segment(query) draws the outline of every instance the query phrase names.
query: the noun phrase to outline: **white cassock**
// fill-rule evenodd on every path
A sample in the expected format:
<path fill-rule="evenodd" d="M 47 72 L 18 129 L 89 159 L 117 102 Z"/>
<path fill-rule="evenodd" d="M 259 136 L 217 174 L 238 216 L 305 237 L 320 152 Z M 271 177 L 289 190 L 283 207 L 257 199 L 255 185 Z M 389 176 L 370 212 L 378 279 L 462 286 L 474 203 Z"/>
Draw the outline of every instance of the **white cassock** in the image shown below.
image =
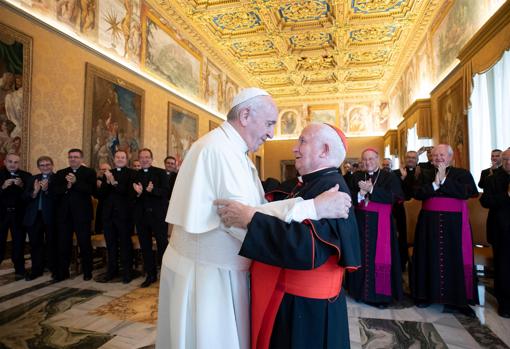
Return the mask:
<path fill-rule="evenodd" d="M 248 146 L 230 123 L 226 122 L 193 144 L 178 174 L 167 214 L 166 221 L 174 225 L 171 238 L 163 258 L 160 285 L 156 347 L 178 349 L 249 349 L 250 340 L 249 287 L 248 271 L 251 261 L 238 255 L 246 230 L 226 227 L 222 225 L 213 201 L 222 198 L 235 200 L 251 206 L 259 206 L 265 203 L 263 190 L 254 165 L 247 156 Z M 313 200 L 304 201 L 298 198 L 264 205 L 264 212 L 288 221 L 293 220 L 300 221 L 306 218 L 317 219 Z"/>

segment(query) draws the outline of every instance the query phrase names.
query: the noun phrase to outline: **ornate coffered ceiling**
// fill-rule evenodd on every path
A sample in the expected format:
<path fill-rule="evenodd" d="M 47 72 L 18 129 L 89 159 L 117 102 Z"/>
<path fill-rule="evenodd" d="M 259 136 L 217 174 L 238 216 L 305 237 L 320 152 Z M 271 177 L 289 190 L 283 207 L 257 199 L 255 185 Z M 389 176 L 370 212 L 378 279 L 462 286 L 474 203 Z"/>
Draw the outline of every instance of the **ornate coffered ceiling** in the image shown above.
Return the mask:
<path fill-rule="evenodd" d="M 196 39 L 196 45 L 218 58 L 248 84 L 262 87 L 268 90 L 281 102 L 346 98 L 355 99 L 378 98 L 387 94 L 387 90 L 400 76 L 407 62 L 424 36 L 441 4 L 442 0 L 296 0 L 292 1 L 270 0 L 149 0 L 152 5 L 160 10 L 169 20 Z"/>

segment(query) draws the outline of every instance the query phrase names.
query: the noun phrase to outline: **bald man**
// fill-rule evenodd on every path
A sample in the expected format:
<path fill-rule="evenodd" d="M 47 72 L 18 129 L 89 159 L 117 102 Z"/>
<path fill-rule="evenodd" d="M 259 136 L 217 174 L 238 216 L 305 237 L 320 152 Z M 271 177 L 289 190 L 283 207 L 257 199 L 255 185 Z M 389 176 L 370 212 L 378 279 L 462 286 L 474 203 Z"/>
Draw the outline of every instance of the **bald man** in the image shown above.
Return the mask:
<path fill-rule="evenodd" d="M 351 207 L 347 219 L 324 219 L 287 223 L 275 217 L 254 210 L 248 206 L 228 204 L 219 210 L 225 223 L 249 228 L 239 254 L 254 260 L 251 268 L 252 318 L 252 348 L 346 348 L 350 347 L 345 295 L 341 288 L 344 270 L 356 270 L 360 264 L 359 244 L 356 221 Z M 310 200 L 336 184 L 343 193 L 348 193 L 348 188 L 338 169 L 346 155 L 346 140 L 341 131 L 327 124 L 311 124 L 304 129 L 293 149 L 296 169 L 301 175 L 292 195 Z"/>
<path fill-rule="evenodd" d="M 234 99 L 226 122 L 200 139 L 192 145 L 180 169 L 169 206 L 166 221 L 173 225 L 172 237 L 163 258 L 161 274 L 156 348 L 211 348 L 234 349 L 249 347 L 249 296 L 248 271 L 251 261 L 237 254 L 245 237 L 246 230 L 224 227 L 212 201 L 219 198 L 233 199 L 252 206 L 258 206 L 264 203 L 264 193 L 255 167 L 248 156 L 248 151 L 254 152 L 269 138 L 273 137 L 278 114 L 278 110 L 273 100 L 266 91 L 256 88 L 248 88 L 240 92 Z M 326 217 L 329 209 L 338 214 L 345 209 L 345 203 L 322 204 L 316 200 L 294 200 L 271 206 L 278 208 L 275 213 L 281 217 L 299 221 L 305 218 Z M 298 209 L 294 209 L 294 204 L 298 205 Z"/>
<path fill-rule="evenodd" d="M 423 171 L 419 178 L 415 195 L 416 199 L 423 201 L 415 232 L 415 237 L 410 276 L 410 285 L 412 296 L 418 307 L 425 307 L 432 303 L 445 304 L 444 312 L 460 312 L 470 316 L 475 316 L 469 305 L 478 304 L 478 296 L 473 257 L 472 235 L 469 223 L 469 214 L 467 204 L 469 198 L 478 196 L 476 185 L 470 172 L 464 169 L 452 167 L 451 163 L 453 156 L 452 148 L 446 144 L 439 144 L 432 149 L 432 162 L 434 166 L 434 171 Z"/>
<path fill-rule="evenodd" d="M 400 300 L 403 294 L 401 268 L 396 229 L 391 213 L 393 203 L 403 200 L 404 195 L 398 179 L 394 173 L 379 168 L 379 154 L 375 149 L 369 148 L 363 151 L 361 157 L 365 171 L 354 173 L 351 183 L 351 191 L 359 230 L 362 266 L 359 270 L 348 275 L 348 284 L 349 292 L 355 299 L 377 307 L 384 308 L 394 300 Z"/>

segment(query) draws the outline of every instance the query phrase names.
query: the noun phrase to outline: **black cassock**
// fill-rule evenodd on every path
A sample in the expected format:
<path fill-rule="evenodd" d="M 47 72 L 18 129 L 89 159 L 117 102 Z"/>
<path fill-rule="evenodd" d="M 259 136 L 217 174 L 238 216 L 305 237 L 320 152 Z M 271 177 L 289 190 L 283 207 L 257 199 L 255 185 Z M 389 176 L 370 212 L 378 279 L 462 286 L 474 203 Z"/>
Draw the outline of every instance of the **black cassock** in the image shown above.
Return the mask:
<path fill-rule="evenodd" d="M 288 224 L 272 216 L 256 213 L 248 227 L 248 231 L 239 255 L 267 264 L 283 268 L 301 270 L 310 270 L 321 266 L 332 256 L 337 256 L 340 249 L 340 258 L 339 265 L 345 268 L 357 268 L 360 264 L 359 244 L 357 234 L 357 227 L 352 207 L 348 219 L 323 219 L 316 221 L 292 222 Z M 350 347 L 346 304 L 344 291 L 335 299 L 314 299 L 297 296 L 287 293 L 284 296 L 277 313 L 271 337 L 270 348 L 346 348 Z M 337 184 L 341 185 L 339 190 L 348 193 L 348 189 L 343 178 L 334 167 L 302 176 L 303 183 L 297 185 L 291 196 L 312 199 Z M 320 238 L 311 233 L 311 224 Z"/>
<path fill-rule="evenodd" d="M 394 217 L 396 224 L 398 235 L 399 249 L 402 271 L 405 271 L 409 258 L 407 236 L 408 238 L 406 213 L 404 203 L 404 201 L 399 201 L 394 203 L 392 213 Z M 410 168 L 406 166 L 407 175 L 402 181 L 402 174 L 400 169 L 392 171 L 399 180 L 405 196 L 405 201 L 409 201 L 413 198 L 416 179 L 416 168 Z"/>
<path fill-rule="evenodd" d="M 488 208 L 493 220 L 491 226 L 493 231 L 489 232 L 493 239 L 492 244 L 494 256 L 494 264 L 495 270 L 494 287 L 500 310 L 510 313 L 510 254 L 507 247 L 510 246 L 510 197 L 508 194 L 508 189 L 510 182 L 510 175 L 502 169 L 498 169 L 487 180 L 485 184 L 484 191 L 480 199 L 482 206 Z"/>
<path fill-rule="evenodd" d="M 431 211 L 422 209 L 419 215 L 415 232 L 415 237 L 410 276 L 410 286 L 412 295 L 415 301 L 425 303 L 435 303 L 459 306 L 478 303 L 475 269 L 473 262 L 471 299 L 466 291 L 462 243 L 462 216 L 461 212 Z M 464 200 L 477 196 L 478 192 L 472 176 L 468 171 L 460 168 L 448 167 L 446 180 L 435 192 L 432 183 L 435 178 L 436 171 L 425 172 L 419 177 L 415 198 L 423 201 L 433 198 L 450 198 Z M 470 247 L 472 253 L 472 243 Z"/>
<path fill-rule="evenodd" d="M 351 182 L 351 192 L 353 200 L 353 204 L 357 206 L 356 210 L 362 261 L 362 267 L 355 272 L 351 273 L 347 276 L 347 283 L 349 294 L 358 301 L 377 304 L 391 303 L 393 299 L 400 300 L 403 294 L 400 258 L 398 242 L 395 224 L 390 211 L 390 247 L 391 261 L 390 278 L 391 294 L 387 295 L 380 293 L 376 293 L 376 255 L 377 241 L 379 237 L 378 224 L 379 216 L 378 212 L 370 212 L 360 209 L 359 205 L 366 205 L 363 201 L 359 204 L 358 199 L 359 187 L 358 182 L 371 179 L 374 184 L 374 188 L 371 194 L 368 194 L 368 202 L 390 205 L 389 210 L 395 202 L 403 200 L 404 196 L 399 180 L 394 173 L 379 170 L 370 175 L 365 172 L 355 172 Z"/>

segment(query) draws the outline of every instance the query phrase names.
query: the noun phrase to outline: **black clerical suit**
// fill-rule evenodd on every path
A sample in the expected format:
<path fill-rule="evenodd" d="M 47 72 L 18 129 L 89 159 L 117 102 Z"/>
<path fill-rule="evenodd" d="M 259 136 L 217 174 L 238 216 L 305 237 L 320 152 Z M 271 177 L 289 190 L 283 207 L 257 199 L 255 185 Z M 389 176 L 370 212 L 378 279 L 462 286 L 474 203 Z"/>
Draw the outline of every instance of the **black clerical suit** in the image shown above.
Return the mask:
<path fill-rule="evenodd" d="M 412 296 L 417 303 L 436 303 L 464 307 L 468 304 L 478 304 L 478 296 L 473 254 L 472 237 L 471 244 L 467 243 L 471 232 L 464 236 L 461 212 L 452 212 L 450 203 L 448 210 L 438 207 L 426 207 L 427 200 L 436 198 L 453 199 L 464 201 L 479 194 L 472 176 L 468 170 L 448 166 L 446 170 L 446 178 L 436 191 L 433 186 L 437 170 L 421 173 L 416 187 L 415 198 L 423 201 L 423 206 L 419 214 L 416 229 L 410 276 L 410 285 Z M 463 254 L 471 255 L 471 260 L 464 259 Z M 471 270 L 466 270 L 470 262 L 472 266 Z M 463 246 L 467 247 L 464 254 Z"/>
<path fill-rule="evenodd" d="M 107 180 L 104 176 L 96 178 L 96 186 L 93 195 L 95 197 L 96 201 L 94 220 L 94 230 L 95 234 L 100 234 L 104 233 L 103 215 L 104 199 L 104 193 L 100 189 L 100 184 L 98 187 L 97 181 L 101 181 L 101 185 Z"/>
<path fill-rule="evenodd" d="M 358 268 L 360 264 L 360 255 L 356 221 L 351 207 L 348 219 L 323 219 L 316 221 L 292 222 L 288 224 L 274 217 L 260 213 L 256 213 L 248 226 L 248 230 L 239 254 L 270 267 L 279 267 L 274 270 L 281 275 L 290 271 L 307 271 L 312 272 L 334 258 L 334 265 L 350 270 Z M 285 292 L 278 309 L 270 337 L 270 348 L 347 348 L 349 344 L 349 334 L 346 310 L 345 292 L 341 291 L 338 296 L 327 299 L 309 298 L 295 295 L 290 292 Z M 293 191 L 292 197 L 301 197 L 306 200 L 313 198 L 337 184 L 342 192 L 348 193 L 348 187 L 336 168 L 328 168 L 302 176 L 302 180 Z M 252 268 L 252 301 L 261 295 L 258 290 L 270 287 L 266 284 L 258 285 L 259 280 Z M 263 314 L 267 309 L 252 309 L 252 312 Z M 260 332 L 255 335 L 254 341 L 260 341 Z M 275 292 L 280 286 L 276 286 Z"/>
<path fill-rule="evenodd" d="M 392 172 L 379 169 L 371 175 L 366 172 L 358 172 L 354 173 L 351 184 L 352 201 L 356 208 L 356 215 L 360 237 L 360 245 L 362 260 L 362 267 L 355 272 L 349 274 L 347 279 L 349 292 L 356 300 L 376 305 L 390 304 L 393 300 L 399 300 L 403 297 L 401 266 L 395 225 L 391 213 L 391 207 L 394 203 L 403 199 L 404 195 L 397 177 Z M 372 193 L 368 193 L 368 203 L 372 202 L 377 205 L 387 205 L 389 217 L 389 250 L 383 251 L 390 256 L 389 281 L 390 291 L 385 294 L 377 290 L 378 280 L 378 267 L 376 262 L 378 247 L 378 243 L 381 239 L 381 231 L 379 231 L 379 220 L 383 219 L 378 212 L 365 211 L 365 201 L 358 201 L 359 181 L 364 181 L 372 179 L 373 187 Z"/>
<path fill-rule="evenodd" d="M 409 260 L 407 236 L 408 236 L 406 214 L 404 204 L 404 202 L 412 199 L 414 194 L 414 189 L 416 181 L 416 172 L 415 168 L 406 167 L 407 174 L 403 181 L 400 169 L 392 171 L 399 179 L 404 195 L 404 201 L 400 201 L 394 203 L 392 211 L 397 226 L 399 249 L 402 271 L 404 271 Z"/>
<path fill-rule="evenodd" d="M 178 173 L 179 172 L 166 172 L 169 183 L 169 198 L 170 200 L 173 190 L 176 180 Z"/>
<path fill-rule="evenodd" d="M 55 218 L 56 208 L 55 203 L 54 180 L 55 173 L 51 173 L 46 175 L 40 174 L 34 175 L 27 184 L 25 190 L 25 199 L 27 203 L 23 222 L 28 231 L 31 250 L 32 267 L 31 274 L 34 277 L 42 275 L 45 266 L 50 270 L 53 276 L 56 276 L 57 256 L 57 240 Z M 35 180 L 42 181 L 45 179 L 49 180 L 47 190 L 40 189 L 35 197 L 33 197 Z"/>
<path fill-rule="evenodd" d="M 24 248 L 26 232 L 23 226 L 23 219 L 25 207 L 24 196 L 24 187 L 30 180 L 31 174 L 22 170 L 18 170 L 11 173 L 6 168 L 0 169 L 0 264 L 5 256 L 6 243 L 8 231 L 10 230 L 12 239 L 12 254 L 11 258 L 17 275 L 24 275 L 25 271 L 24 262 Z M 6 180 L 20 178 L 24 186 L 12 184 L 4 189 L 1 188 Z"/>
<path fill-rule="evenodd" d="M 136 198 L 135 205 L 135 225 L 143 255 L 144 269 L 148 276 L 154 280 L 157 274 L 157 270 L 155 260 L 155 256 L 152 249 L 152 233 L 156 239 L 158 260 L 160 264 L 164 252 L 168 243 L 168 227 L 165 221 L 167 207 L 170 187 L 167 175 L 163 169 L 152 166 L 146 169 L 141 169 L 136 173 L 134 183 L 141 183 L 143 187 L 143 192 Z M 146 189 L 150 181 L 154 187 L 152 192 L 148 192 Z"/>
<path fill-rule="evenodd" d="M 71 258 L 73 236 L 73 232 L 76 233 L 80 254 L 84 278 L 89 280 L 92 275 L 91 223 L 93 218 L 93 208 L 91 196 L 96 189 L 96 173 L 94 170 L 84 166 L 80 166 L 76 171 L 69 167 L 58 171 L 55 176 L 55 191 L 57 195 L 57 207 L 58 255 L 58 268 L 57 279 L 65 279 L 69 277 L 69 269 Z M 68 183 L 65 177 L 72 172 L 76 177 L 76 181 L 70 188 L 66 187 Z"/>
<path fill-rule="evenodd" d="M 482 206 L 488 208 L 494 218 L 491 232 L 495 271 L 494 282 L 495 295 L 498 301 L 500 313 L 510 314 L 510 254 L 507 249 L 510 245 L 510 197 L 508 194 L 508 190 L 510 183 L 510 174 L 500 168 L 494 172 L 492 176 L 488 178 L 482 195 L 480 199 Z"/>
<path fill-rule="evenodd" d="M 486 236 L 487 242 L 492 245 L 494 244 L 494 239 L 493 237 L 495 229 L 493 225 L 497 223 L 493 222 L 496 220 L 494 216 L 494 210 L 489 210 L 487 217 L 486 226 Z M 490 168 L 488 168 L 481 171 L 480 179 L 478 185 L 479 188 L 485 190 L 487 184 L 487 180 L 492 177 L 493 173 L 497 171 Z"/>
<path fill-rule="evenodd" d="M 124 167 L 111 170 L 114 180 L 113 184 L 108 183 L 105 176 L 101 177 L 102 184 L 98 191 L 102 199 L 103 206 L 101 212 L 104 232 L 108 254 L 107 276 L 112 277 L 119 273 L 118 265 L 119 247 L 120 249 L 120 260 L 123 271 L 123 280 L 126 282 L 130 281 L 133 262 L 131 235 L 134 223 L 132 214 L 134 206 L 134 191 L 132 185 L 136 172 L 130 168 Z"/>

